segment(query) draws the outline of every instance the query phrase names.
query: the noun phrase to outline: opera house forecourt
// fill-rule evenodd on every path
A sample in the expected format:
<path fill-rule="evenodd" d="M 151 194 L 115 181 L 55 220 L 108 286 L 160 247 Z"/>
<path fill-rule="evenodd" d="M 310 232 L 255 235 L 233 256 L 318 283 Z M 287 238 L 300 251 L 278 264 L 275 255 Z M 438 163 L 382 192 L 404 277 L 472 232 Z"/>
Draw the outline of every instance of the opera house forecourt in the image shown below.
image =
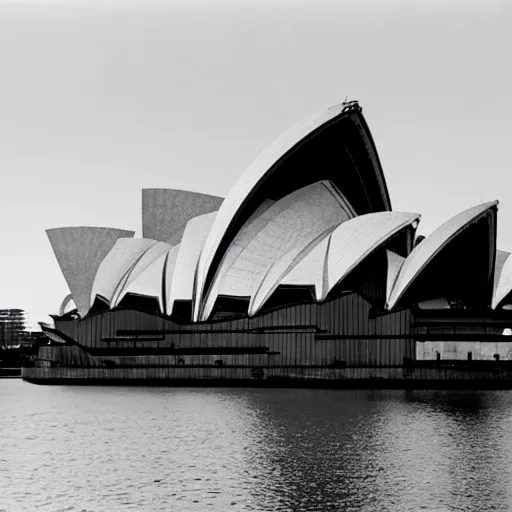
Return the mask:
<path fill-rule="evenodd" d="M 512 330 L 512 256 L 496 248 L 498 201 L 476 205 L 446 221 L 425 238 L 416 235 L 420 213 L 393 211 L 385 179 L 372 136 L 357 101 L 340 104 L 293 127 L 263 151 L 243 173 L 225 198 L 171 189 L 146 189 L 142 191 L 142 238 L 134 238 L 134 232 L 102 227 L 68 227 L 49 229 L 47 235 L 70 290 L 54 318 L 54 325 L 40 324 L 52 343 L 40 347 L 35 366 L 23 369 L 23 379 L 39 383 L 242 384 L 260 386 L 335 386 L 410 387 L 463 386 L 512 387 Z"/>

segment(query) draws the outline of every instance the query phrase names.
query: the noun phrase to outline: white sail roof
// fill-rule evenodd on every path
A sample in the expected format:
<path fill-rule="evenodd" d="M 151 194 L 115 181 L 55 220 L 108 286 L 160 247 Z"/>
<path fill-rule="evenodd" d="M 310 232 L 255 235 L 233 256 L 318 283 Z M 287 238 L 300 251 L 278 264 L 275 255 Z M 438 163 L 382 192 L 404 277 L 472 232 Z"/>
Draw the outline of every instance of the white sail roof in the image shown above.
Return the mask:
<path fill-rule="evenodd" d="M 314 287 L 315 293 L 315 297 L 317 300 L 323 296 L 327 278 L 326 273 L 326 262 L 331 232 L 328 233 L 322 240 L 307 253 L 303 259 L 282 278 L 280 284 L 285 285 L 295 285 L 310 286 Z"/>
<path fill-rule="evenodd" d="M 327 261 L 327 285 L 322 299 L 326 298 L 329 292 L 340 282 L 360 263 L 375 250 L 400 231 L 414 223 L 419 221 L 420 215 L 413 213 L 389 212 L 378 212 L 359 216 L 337 227 L 333 232 L 331 236 Z"/>
<path fill-rule="evenodd" d="M 498 204 L 498 201 L 492 201 L 468 209 L 453 217 L 439 227 L 429 236 L 416 246 L 404 262 L 401 268 L 394 285 L 387 298 L 387 309 L 391 309 L 395 306 L 411 284 L 428 264 L 444 246 L 452 240 L 459 234 L 469 225 Z"/>
<path fill-rule="evenodd" d="M 260 180 L 267 174 L 274 164 L 303 139 L 313 132 L 339 115 L 343 112 L 345 105 L 341 104 L 333 107 L 324 112 L 313 116 L 299 123 L 281 135 L 272 144 L 262 151 L 241 176 L 224 201 L 220 208 L 214 225 L 204 245 L 198 264 L 195 295 L 194 314 L 195 321 L 199 318 L 201 306 L 203 302 L 203 290 L 208 272 L 213 259 L 224 236 L 237 212 Z"/>
<path fill-rule="evenodd" d="M 190 191 L 167 189 L 142 189 L 142 215 L 143 237 L 166 242 L 172 245 L 179 244 L 188 221 L 195 217 L 218 210 L 222 203 L 223 199 L 219 197 Z"/>
<path fill-rule="evenodd" d="M 256 313 L 278 285 L 282 277 L 324 236 L 326 231 L 332 230 L 336 225 L 354 216 L 355 212 L 341 194 L 330 182 L 322 181 L 304 187 L 279 200 L 254 220 L 245 224 L 230 245 L 216 275 L 201 316 L 204 321 L 208 318 L 218 295 L 250 297 L 249 314 Z"/>
<path fill-rule="evenodd" d="M 260 205 L 238 233 L 225 254 L 222 262 L 218 270 L 211 287 L 205 298 L 204 304 L 200 311 L 201 315 L 200 318 L 205 320 L 210 316 L 218 296 L 223 293 L 222 290 L 223 279 L 224 275 L 233 264 L 257 233 L 265 226 L 269 219 L 269 215 L 265 215 L 266 211 L 275 204 L 275 201 L 267 199 Z M 283 203 L 281 203 L 273 209 L 279 212 L 283 207 Z M 243 290 L 239 290 L 237 295 L 245 293 Z M 236 295 L 236 293 L 231 293 L 231 295 Z"/>
<path fill-rule="evenodd" d="M 113 247 L 117 240 L 121 238 L 126 239 L 133 236 L 134 232 L 123 230 L 99 227 L 66 227 L 62 228 L 50 229 L 46 232 L 56 257 L 70 290 L 80 315 L 84 316 L 88 311 L 91 305 L 91 293 L 96 274 L 101 263 Z"/>
<path fill-rule="evenodd" d="M 117 287 L 111 302 L 111 308 L 116 307 L 128 292 L 134 293 L 133 288 L 131 284 L 139 278 L 154 261 L 158 259 L 162 255 L 166 255 L 171 248 L 171 245 L 164 242 L 159 241 L 150 246 L 136 261 L 134 264 L 126 274 L 126 277 L 122 281 L 122 285 Z"/>
<path fill-rule="evenodd" d="M 163 280 L 163 291 L 165 299 L 165 312 L 169 317 L 172 313 L 172 308 L 175 302 L 172 300 L 171 293 L 172 281 L 173 281 L 177 258 L 180 248 L 180 243 L 171 249 L 167 254 L 164 266 L 162 278 Z"/>
<path fill-rule="evenodd" d="M 401 267 L 406 258 L 392 251 L 386 249 L 387 261 L 387 270 L 386 291 L 386 295 L 390 292 L 396 280 Z"/>
<path fill-rule="evenodd" d="M 68 294 L 63 300 L 59 309 L 59 315 L 62 316 L 67 313 L 74 310 L 75 309 L 77 309 L 75 302 L 74 302 L 72 294 Z"/>
<path fill-rule="evenodd" d="M 93 304 L 96 296 L 100 296 L 111 303 L 114 294 L 118 286 L 122 286 L 127 279 L 129 271 L 141 256 L 145 253 L 148 248 L 157 243 L 155 240 L 141 239 L 122 238 L 117 240 L 114 246 L 102 261 L 98 269 L 91 292 L 91 304 Z"/>
<path fill-rule="evenodd" d="M 218 212 L 213 212 L 193 218 L 188 222 L 183 235 L 176 258 L 175 266 L 170 288 L 168 291 L 167 309 L 172 312 L 175 300 L 193 300 L 194 281 L 197 264 L 202 249 L 207 236 Z"/>
<path fill-rule="evenodd" d="M 154 260 L 136 277 L 130 280 L 128 284 L 123 288 L 123 292 L 118 298 L 117 305 L 126 294 L 130 294 L 139 295 L 147 297 L 153 297 L 157 299 L 159 303 L 161 312 L 164 312 L 163 282 L 164 270 L 169 252 L 160 255 Z"/>
<path fill-rule="evenodd" d="M 264 274 L 252 296 L 249 307 L 249 314 L 254 316 L 273 293 L 288 270 L 293 267 L 321 240 L 337 226 L 353 218 L 356 214 L 348 202 L 334 186 L 328 182 L 319 182 L 304 188 L 304 196 L 292 206 L 269 224 L 268 233 L 264 243 L 268 264 Z M 269 256 L 268 243 L 272 243 L 273 259 Z"/>
<path fill-rule="evenodd" d="M 498 250 L 496 255 L 494 285 L 491 309 L 496 309 L 503 300 L 512 290 L 512 258 L 510 257 L 510 253 L 504 251 Z"/>

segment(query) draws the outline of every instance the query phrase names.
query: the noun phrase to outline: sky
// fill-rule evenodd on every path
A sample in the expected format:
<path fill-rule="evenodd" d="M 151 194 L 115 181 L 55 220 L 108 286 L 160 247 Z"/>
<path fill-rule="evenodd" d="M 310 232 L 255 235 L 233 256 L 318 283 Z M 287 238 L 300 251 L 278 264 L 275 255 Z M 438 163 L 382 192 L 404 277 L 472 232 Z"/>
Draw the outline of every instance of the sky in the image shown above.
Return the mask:
<path fill-rule="evenodd" d="M 49 320 L 69 291 L 45 233 L 47 228 L 86 225 L 132 229 L 141 236 L 141 188 L 178 188 L 225 196 L 240 175 L 262 149 L 285 130 L 302 119 L 345 100 L 359 100 L 379 152 L 394 210 L 422 213 L 419 231 L 425 235 L 454 214 L 481 202 L 499 199 L 498 247 L 512 252 L 512 30 L 512 4 L 504 1 L 338 1 L 104 0 L 0 0 L 0 308 L 15 307 L 27 310 L 31 327 Z"/>

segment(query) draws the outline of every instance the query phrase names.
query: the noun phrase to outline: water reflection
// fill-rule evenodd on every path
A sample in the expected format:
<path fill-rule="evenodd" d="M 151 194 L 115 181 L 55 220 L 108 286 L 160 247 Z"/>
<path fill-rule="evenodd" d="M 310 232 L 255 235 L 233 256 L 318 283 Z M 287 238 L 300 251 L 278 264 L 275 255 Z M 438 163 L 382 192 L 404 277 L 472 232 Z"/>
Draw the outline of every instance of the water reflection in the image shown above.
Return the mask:
<path fill-rule="evenodd" d="M 288 510 L 292 511 L 337 510 L 371 511 L 432 510 L 508 510 L 512 500 L 512 392 L 443 392 L 211 389 L 55 387 L 36 387 L 17 381 L 0 381 L 0 402 L 7 413 L 0 416 L 0 475 L 4 487 L 0 497 L 0 510 L 201 510 Z"/>
<path fill-rule="evenodd" d="M 509 510 L 512 475 L 504 461 L 512 461 L 510 432 L 503 439 L 503 428 L 496 428 L 498 423 L 509 416 L 512 405 L 509 393 L 469 392 L 370 392 L 288 391 L 277 391 L 253 396 L 253 402 L 266 422 L 262 433 L 265 450 L 257 450 L 256 455 L 265 456 L 260 465 L 263 481 L 253 491 L 259 509 L 320 510 L 415 510 L 423 509 L 436 510 Z"/>

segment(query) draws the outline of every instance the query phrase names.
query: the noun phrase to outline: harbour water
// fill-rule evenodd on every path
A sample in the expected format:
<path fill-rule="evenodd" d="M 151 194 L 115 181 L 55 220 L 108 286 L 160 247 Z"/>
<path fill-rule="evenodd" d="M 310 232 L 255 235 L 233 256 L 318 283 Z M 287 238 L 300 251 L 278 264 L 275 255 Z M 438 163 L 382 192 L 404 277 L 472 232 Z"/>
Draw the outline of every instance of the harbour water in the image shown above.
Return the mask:
<path fill-rule="evenodd" d="M 512 509 L 512 391 L 386 391 L 259 389 L 37 386 L 15 379 L 0 380 L 0 510 L 5 511 L 213 511 L 330 511 L 504 511 Z"/>

